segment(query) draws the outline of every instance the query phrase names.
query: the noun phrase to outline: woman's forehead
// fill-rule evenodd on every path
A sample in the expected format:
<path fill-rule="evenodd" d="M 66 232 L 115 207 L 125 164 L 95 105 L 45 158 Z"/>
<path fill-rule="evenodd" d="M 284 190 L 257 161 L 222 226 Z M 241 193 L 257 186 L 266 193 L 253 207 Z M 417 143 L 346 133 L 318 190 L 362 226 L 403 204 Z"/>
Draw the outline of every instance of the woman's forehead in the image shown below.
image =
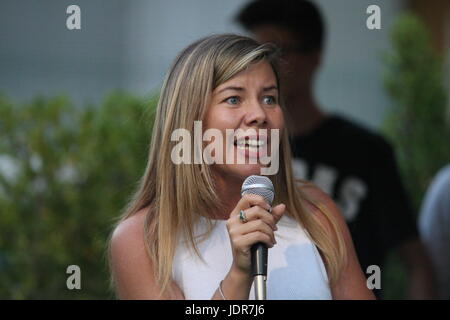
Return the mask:
<path fill-rule="evenodd" d="M 276 77 L 271 66 L 268 62 L 264 61 L 257 64 L 251 65 L 247 68 L 238 73 L 230 79 L 221 84 L 214 89 L 214 94 L 219 94 L 225 91 L 234 89 L 236 91 L 245 91 L 245 87 L 246 88 L 250 86 L 255 86 L 259 88 L 274 87 L 274 85 L 276 89 Z"/>

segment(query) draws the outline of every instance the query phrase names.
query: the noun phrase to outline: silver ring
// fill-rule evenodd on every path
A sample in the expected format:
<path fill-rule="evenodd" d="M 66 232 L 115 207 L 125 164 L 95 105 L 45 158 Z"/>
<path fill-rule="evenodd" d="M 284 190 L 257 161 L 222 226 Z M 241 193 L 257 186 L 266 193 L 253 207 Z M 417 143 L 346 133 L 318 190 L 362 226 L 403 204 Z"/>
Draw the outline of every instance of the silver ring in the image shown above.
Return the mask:
<path fill-rule="evenodd" d="M 269 211 L 269 213 L 272 213 L 272 206 L 270 206 Z"/>
<path fill-rule="evenodd" d="M 239 218 L 242 221 L 240 222 L 246 223 L 248 221 L 246 217 L 245 211 L 241 210 L 240 209 Z"/>

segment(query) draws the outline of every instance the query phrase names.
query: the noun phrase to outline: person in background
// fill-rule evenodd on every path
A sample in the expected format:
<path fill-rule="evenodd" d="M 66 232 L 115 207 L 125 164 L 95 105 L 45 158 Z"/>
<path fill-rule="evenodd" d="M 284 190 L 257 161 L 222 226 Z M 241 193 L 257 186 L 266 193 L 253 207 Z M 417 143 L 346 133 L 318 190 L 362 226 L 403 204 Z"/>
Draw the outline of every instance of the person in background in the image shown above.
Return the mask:
<path fill-rule="evenodd" d="M 438 172 L 430 184 L 423 202 L 419 218 L 419 231 L 425 246 L 431 258 L 436 274 L 436 281 L 439 299 L 450 299 L 450 163 Z"/>
<path fill-rule="evenodd" d="M 338 115 L 325 113 L 317 102 L 313 93 L 314 77 L 320 65 L 325 34 L 323 19 L 317 7 L 309 1 L 267 0 L 256 0 L 245 5 L 236 16 L 236 21 L 248 31 L 259 43 L 273 42 L 282 49 L 281 77 L 284 84 L 281 92 L 285 100 L 287 111 L 287 126 L 290 133 L 294 170 L 297 177 L 310 180 L 330 195 L 339 206 L 350 229 L 361 265 L 364 273 L 371 264 L 382 268 L 388 254 L 395 249 L 408 269 L 408 299 L 426 299 L 434 297 L 433 275 L 430 261 L 419 238 L 410 202 L 401 181 L 393 149 L 383 137 L 350 120 Z M 375 294 L 380 297 L 385 283 L 374 289 Z"/>

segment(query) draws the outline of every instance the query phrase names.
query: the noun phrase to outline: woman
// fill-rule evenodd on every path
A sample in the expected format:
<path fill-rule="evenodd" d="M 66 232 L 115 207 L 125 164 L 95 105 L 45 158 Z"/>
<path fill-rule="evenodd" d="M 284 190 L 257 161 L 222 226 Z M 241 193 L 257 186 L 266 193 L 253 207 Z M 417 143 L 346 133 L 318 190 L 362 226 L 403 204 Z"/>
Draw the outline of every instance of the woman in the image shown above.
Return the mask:
<path fill-rule="evenodd" d="M 112 234 L 110 244 L 110 264 L 118 298 L 126 299 L 253 299 L 250 254 L 250 248 L 254 243 L 263 242 L 269 247 L 267 299 L 372 299 L 373 295 L 367 287 L 345 223 L 335 204 L 323 191 L 305 182 L 294 182 L 292 173 L 288 139 L 284 124 L 277 67 L 276 49 L 270 44 L 261 45 L 249 38 L 235 35 L 214 35 L 195 42 L 180 53 L 171 67 L 165 79 L 157 109 L 147 167 L 139 188 Z M 176 164 L 173 157 L 176 146 L 173 133 L 180 128 L 194 133 L 194 121 L 202 121 L 202 130 L 214 129 L 227 137 L 227 129 L 253 129 L 259 132 L 279 132 L 280 140 L 268 138 L 267 143 L 261 147 L 258 135 L 223 145 L 223 149 L 217 149 L 213 155 L 225 158 L 230 151 L 245 157 L 245 164 L 227 161 L 211 163 L 193 161 Z M 262 150 L 273 150 L 272 146 L 279 144 L 279 153 L 271 151 L 272 160 L 279 160 L 279 169 L 271 177 L 275 190 L 274 208 L 270 207 L 261 197 L 254 195 L 241 196 L 240 189 L 246 177 L 259 174 L 264 166 L 260 160 Z M 207 144 L 203 141 L 192 150 L 198 155 Z M 194 134 L 194 139 L 202 139 Z"/>

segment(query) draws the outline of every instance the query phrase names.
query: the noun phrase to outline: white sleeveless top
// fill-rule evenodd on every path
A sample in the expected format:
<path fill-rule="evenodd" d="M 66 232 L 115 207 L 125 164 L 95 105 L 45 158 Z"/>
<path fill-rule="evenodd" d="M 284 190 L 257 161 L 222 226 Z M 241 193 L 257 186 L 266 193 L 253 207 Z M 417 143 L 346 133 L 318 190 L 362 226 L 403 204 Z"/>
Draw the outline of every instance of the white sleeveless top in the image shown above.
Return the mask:
<path fill-rule="evenodd" d="M 277 243 L 268 250 L 268 274 L 266 284 L 267 300 L 283 299 L 288 300 L 297 300 L 306 299 L 313 300 L 332 299 L 326 271 L 320 255 L 317 249 L 305 232 L 294 219 L 284 216 L 277 224 L 278 230 L 274 232 Z M 187 242 L 180 240 L 173 259 L 172 278 L 180 288 L 187 300 L 209 300 L 214 294 L 220 282 L 228 273 L 232 263 L 232 257 L 231 246 L 225 220 L 213 220 L 213 230 L 208 239 L 198 243 L 198 249 L 205 262 L 201 261 L 193 250 L 189 249 Z M 202 217 L 194 229 L 195 235 L 199 235 L 207 231 L 207 220 Z M 254 287 L 252 286 L 249 299 L 254 300 Z"/>

